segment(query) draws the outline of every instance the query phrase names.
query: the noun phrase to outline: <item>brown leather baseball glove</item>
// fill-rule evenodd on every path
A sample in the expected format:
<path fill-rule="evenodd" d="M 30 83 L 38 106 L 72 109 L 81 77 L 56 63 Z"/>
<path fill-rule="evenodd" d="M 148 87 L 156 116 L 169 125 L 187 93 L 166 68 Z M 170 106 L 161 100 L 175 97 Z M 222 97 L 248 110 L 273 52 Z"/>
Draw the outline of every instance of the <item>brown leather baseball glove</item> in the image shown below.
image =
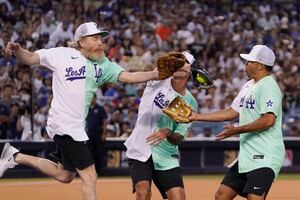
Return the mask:
<path fill-rule="evenodd" d="M 159 57 L 156 63 L 157 68 L 159 75 L 159 80 L 162 80 L 172 76 L 175 72 L 183 66 L 184 66 L 185 62 L 185 57 L 182 53 L 176 52 L 170 52 L 169 54 Z"/>

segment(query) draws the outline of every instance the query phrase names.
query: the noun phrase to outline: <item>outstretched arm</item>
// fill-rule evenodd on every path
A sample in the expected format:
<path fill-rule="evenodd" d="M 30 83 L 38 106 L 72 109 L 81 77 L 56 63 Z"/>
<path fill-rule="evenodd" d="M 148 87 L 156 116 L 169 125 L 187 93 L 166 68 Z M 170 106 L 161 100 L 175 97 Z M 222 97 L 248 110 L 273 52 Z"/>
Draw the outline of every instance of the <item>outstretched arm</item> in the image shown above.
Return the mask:
<path fill-rule="evenodd" d="M 237 117 L 239 114 L 238 112 L 231 108 L 229 108 L 229 109 L 217 111 L 218 112 L 209 113 L 205 113 L 201 114 L 193 112 L 189 118 L 190 121 L 226 121 L 231 120 Z"/>
<path fill-rule="evenodd" d="M 267 113 L 265 114 L 264 114 L 259 118 L 251 123 L 241 126 L 235 127 L 231 125 L 228 125 L 224 127 L 224 131 L 223 131 L 216 136 L 217 138 L 217 140 L 222 140 L 228 137 L 239 134 L 253 132 L 259 131 L 267 129 L 271 127 L 275 124 L 276 118 L 276 116 L 272 113 Z"/>
<path fill-rule="evenodd" d="M 24 64 L 31 65 L 39 64 L 39 57 L 37 53 L 34 53 L 22 48 L 19 43 L 8 42 L 5 49 L 5 53 L 8 55 L 10 55 L 14 54 L 19 61 Z"/>
<path fill-rule="evenodd" d="M 155 70 L 146 72 L 132 72 L 122 71 L 119 76 L 118 79 L 120 82 L 127 83 L 139 83 L 146 82 L 150 80 L 154 80 L 158 78 L 158 73 L 156 69 Z"/>

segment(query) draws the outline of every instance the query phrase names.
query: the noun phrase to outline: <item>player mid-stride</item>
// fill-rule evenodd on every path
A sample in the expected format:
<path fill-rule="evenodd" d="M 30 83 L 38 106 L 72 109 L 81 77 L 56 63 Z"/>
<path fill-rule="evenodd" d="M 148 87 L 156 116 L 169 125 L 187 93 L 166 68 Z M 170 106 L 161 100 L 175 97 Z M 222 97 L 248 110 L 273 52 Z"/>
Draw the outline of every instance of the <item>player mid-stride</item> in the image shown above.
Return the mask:
<path fill-rule="evenodd" d="M 5 52 L 8 54 L 14 54 L 20 62 L 29 65 L 42 65 L 50 69 L 53 73 L 53 82 L 52 84 L 53 96 L 46 129 L 50 137 L 54 140 L 58 150 L 58 164 L 46 159 L 23 154 L 13 147 L 6 143 L 1 153 L 0 166 L 0 178 L 8 168 L 12 168 L 17 164 L 21 164 L 33 167 L 63 183 L 68 183 L 72 181 L 77 172 L 81 180 L 83 197 L 84 200 L 96 200 L 96 185 L 97 175 L 92 157 L 85 143 L 88 137 L 85 131 L 85 119 L 92 99 L 98 87 L 107 82 L 114 83 L 120 82 L 131 83 L 139 83 L 158 78 L 158 73 L 156 70 L 148 72 L 138 72 L 132 73 L 124 71 L 117 63 L 111 62 L 105 57 L 103 45 L 101 39 L 109 34 L 108 32 L 100 30 L 96 23 L 90 22 L 80 25 L 76 30 L 72 47 L 60 47 L 48 49 L 43 49 L 32 52 L 23 49 L 19 44 L 10 42 L 6 45 Z"/>

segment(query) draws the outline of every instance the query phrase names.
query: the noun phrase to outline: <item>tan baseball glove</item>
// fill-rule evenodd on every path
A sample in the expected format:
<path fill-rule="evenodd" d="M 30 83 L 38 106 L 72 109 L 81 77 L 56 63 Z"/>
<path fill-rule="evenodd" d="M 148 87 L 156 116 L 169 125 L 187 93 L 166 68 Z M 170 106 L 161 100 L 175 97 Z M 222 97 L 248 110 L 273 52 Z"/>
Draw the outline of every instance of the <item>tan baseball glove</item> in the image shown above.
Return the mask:
<path fill-rule="evenodd" d="M 169 54 L 159 57 L 156 63 L 157 68 L 159 76 L 158 80 L 162 80 L 172 76 L 177 70 L 184 66 L 185 62 L 185 57 L 182 53 L 176 52 L 170 52 Z"/>
<path fill-rule="evenodd" d="M 189 121 L 188 117 L 190 116 L 192 112 L 192 108 L 188 105 L 185 102 L 181 97 L 177 96 L 166 108 L 162 109 L 163 113 L 164 113 L 170 117 L 173 120 L 180 123 L 185 123 L 189 122 Z"/>

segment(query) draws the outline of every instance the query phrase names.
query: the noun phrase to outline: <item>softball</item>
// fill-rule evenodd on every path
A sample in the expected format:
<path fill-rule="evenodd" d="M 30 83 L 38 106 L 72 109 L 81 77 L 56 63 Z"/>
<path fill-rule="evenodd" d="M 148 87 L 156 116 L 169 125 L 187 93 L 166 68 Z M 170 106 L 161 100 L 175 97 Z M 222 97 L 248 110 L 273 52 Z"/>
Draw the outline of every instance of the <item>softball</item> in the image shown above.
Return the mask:
<path fill-rule="evenodd" d="M 199 83 L 203 83 L 202 84 L 206 82 L 206 79 L 203 77 L 199 75 L 197 75 L 196 79 Z"/>

